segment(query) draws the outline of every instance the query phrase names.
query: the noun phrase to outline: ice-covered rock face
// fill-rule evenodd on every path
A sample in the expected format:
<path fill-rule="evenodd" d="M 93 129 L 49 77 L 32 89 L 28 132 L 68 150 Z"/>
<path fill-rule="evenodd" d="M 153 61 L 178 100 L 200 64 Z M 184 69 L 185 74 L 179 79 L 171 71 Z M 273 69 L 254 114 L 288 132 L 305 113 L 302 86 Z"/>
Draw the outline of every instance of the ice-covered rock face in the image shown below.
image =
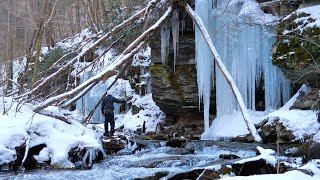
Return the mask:
<path fill-rule="evenodd" d="M 272 58 L 272 62 L 283 70 L 287 78 L 296 83 L 304 83 L 315 84 L 319 79 L 319 73 L 320 75 L 319 67 L 316 65 L 320 63 L 320 39 L 319 35 L 320 31 L 320 5 L 303 8 L 296 11 L 284 18 L 279 25 L 278 30 L 277 42 L 275 44 Z"/>

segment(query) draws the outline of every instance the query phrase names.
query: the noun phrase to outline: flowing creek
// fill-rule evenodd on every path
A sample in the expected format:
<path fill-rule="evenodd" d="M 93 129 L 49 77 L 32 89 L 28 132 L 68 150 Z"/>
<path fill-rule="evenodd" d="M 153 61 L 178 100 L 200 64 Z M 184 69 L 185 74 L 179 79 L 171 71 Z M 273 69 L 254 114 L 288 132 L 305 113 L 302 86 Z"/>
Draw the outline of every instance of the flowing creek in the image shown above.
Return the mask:
<path fill-rule="evenodd" d="M 178 173 L 186 172 L 198 168 L 226 163 L 236 160 L 224 160 L 218 157 L 221 154 L 233 154 L 242 158 L 256 156 L 256 151 L 255 150 L 258 144 L 249 144 L 229 142 L 199 141 L 188 142 L 185 146 L 185 148 L 174 148 L 165 146 L 165 142 L 161 141 L 144 141 L 144 143 L 148 145 L 146 147 L 132 154 L 132 150 L 134 146 L 128 146 L 114 155 L 108 157 L 104 160 L 97 164 L 94 164 L 90 170 L 40 170 L 26 171 L 16 174 L 4 173 L 0 173 L 0 179 L 69 179 L 108 179 L 112 180 L 117 179 L 128 179 L 141 178 L 151 176 L 158 172 L 168 172 L 169 174 L 162 179 L 166 179 L 169 178 Z"/>

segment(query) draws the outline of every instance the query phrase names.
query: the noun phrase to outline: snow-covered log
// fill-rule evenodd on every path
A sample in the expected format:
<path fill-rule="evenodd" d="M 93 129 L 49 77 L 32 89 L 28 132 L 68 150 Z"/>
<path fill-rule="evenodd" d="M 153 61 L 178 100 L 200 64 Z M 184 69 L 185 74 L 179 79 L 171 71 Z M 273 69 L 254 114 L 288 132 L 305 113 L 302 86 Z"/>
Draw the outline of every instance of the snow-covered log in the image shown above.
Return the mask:
<path fill-rule="evenodd" d="M 84 82 L 74 89 L 65 93 L 59 95 L 54 97 L 52 97 L 46 100 L 35 108 L 34 111 L 37 112 L 51 105 L 60 101 L 68 98 L 72 96 L 76 96 L 77 94 L 93 84 L 98 82 L 101 81 L 99 80 L 104 81 L 108 78 L 118 73 L 116 70 L 122 67 L 134 54 L 138 53 L 145 43 L 145 39 L 156 30 L 161 27 L 162 23 L 168 18 L 173 8 L 169 7 L 168 8 L 161 18 L 152 26 L 144 32 L 134 41 L 129 45 L 117 59 L 104 70 L 95 76 L 91 78 Z"/>
<path fill-rule="evenodd" d="M 15 99 L 19 99 L 24 97 L 29 96 L 38 91 L 46 84 L 58 76 L 64 71 L 70 67 L 81 58 L 83 57 L 89 52 L 93 50 L 103 42 L 110 39 L 114 34 L 121 31 L 121 30 L 137 20 L 147 12 L 150 8 L 155 7 L 155 5 L 161 0 L 153 0 L 149 2 L 148 6 L 144 8 L 132 16 L 128 19 L 124 21 L 120 24 L 115 27 L 110 31 L 108 33 L 101 37 L 87 48 L 80 53 L 57 71 L 42 80 L 42 82 L 40 83 L 30 91 L 26 93 L 16 97 Z"/>
<path fill-rule="evenodd" d="M 253 123 L 252 123 L 243 99 L 237 86 L 232 77 L 226 68 L 221 59 L 210 37 L 208 32 L 203 23 L 201 19 L 192 9 L 189 5 L 186 5 L 185 9 L 186 11 L 194 21 L 197 27 L 198 27 L 202 34 L 214 57 L 215 62 L 216 64 L 220 69 L 223 75 L 227 81 L 230 86 L 233 93 L 237 101 L 241 111 L 242 115 L 247 126 L 248 130 L 252 135 L 254 137 L 255 141 L 260 142 L 261 138 L 256 129 Z"/>

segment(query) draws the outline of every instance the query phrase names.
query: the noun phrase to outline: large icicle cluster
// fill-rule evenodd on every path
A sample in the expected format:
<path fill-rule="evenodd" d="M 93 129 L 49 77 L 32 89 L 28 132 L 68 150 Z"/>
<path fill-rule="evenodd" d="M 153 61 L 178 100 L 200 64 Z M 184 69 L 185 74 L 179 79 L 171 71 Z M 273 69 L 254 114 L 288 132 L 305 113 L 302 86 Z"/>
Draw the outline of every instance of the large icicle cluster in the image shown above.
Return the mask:
<path fill-rule="evenodd" d="M 265 100 L 265 106 L 267 110 L 280 107 L 281 102 L 286 102 L 290 96 L 290 84 L 282 75 L 281 71 L 272 65 L 271 58 L 271 49 L 275 39 L 271 37 L 275 32 L 264 26 L 277 19 L 273 16 L 264 14 L 259 8 L 259 4 L 252 0 L 236 0 L 230 1 L 216 0 L 215 2 L 204 0 L 198 0 L 196 3 L 196 12 L 202 19 L 209 32 L 212 39 L 222 60 L 234 79 L 243 97 L 248 109 L 255 110 L 255 93 L 256 89 L 259 85 L 261 76 L 264 80 Z M 212 65 L 213 59 L 208 50 L 206 43 L 202 40 L 202 36 L 198 30 L 196 30 L 196 54 L 198 77 L 199 98 L 203 97 L 204 104 L 205 128 L 210 123 L 208 119 L 211 84 L 213 78 L 214 66 Z M 216 85 L 217 120 L 223 116 L 238 110 L 238 106 L 233 95 L 229 85 L 218 68 L 215 69 Z M 211 130 L 205 129 L 205 132 L 201 138 L 208 139 L 213 139 Z"/>
<path fill-rule="evenodd" d="M 196 63 L 197 71 L 198 90 L 199 98 L 199 109 L 201 100 L 203 100 L 204 108 L 204 123 L 205 131 L 209 130 L 209 109 L 210 103 L 211 81 L 213 85 L 213 76 L 214 64 L 213 57 L 210 50 L 203 37 L 199 29 L 197 27 L 196 30 L 195 36 L 196 42 L 196 55 L 197 65 Z M 202 19 L 205 26 L 209 28 L 209 19 L 210 9 L 207 7 L 212 7 L 212 1 L 208 1 L 202 0 L 204 1 L 199 1 L 196 5 L 195 11 Z"/>

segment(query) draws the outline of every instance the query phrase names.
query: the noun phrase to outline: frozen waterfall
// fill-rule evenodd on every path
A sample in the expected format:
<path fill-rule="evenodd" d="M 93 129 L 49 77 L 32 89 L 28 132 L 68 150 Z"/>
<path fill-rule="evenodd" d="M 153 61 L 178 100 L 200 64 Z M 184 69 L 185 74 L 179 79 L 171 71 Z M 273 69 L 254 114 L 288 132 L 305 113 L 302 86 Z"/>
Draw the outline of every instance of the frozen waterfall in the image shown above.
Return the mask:
<path fill-rule="evenodd" d="M 257 2 L 252 0 L 232 0 L 231 2 L 220 0 L 209 1 L 207 0 L 198 0 L 196 3 L 196 12 L 202 19 L 209 32 L 212 39 L 223 62 L 234 79 L 242 95 L 248 109 L 255 110 L 256 101 L 255 96 L 256 89 L 259 85 L 261 77 L 264 81 L 265 99 L 265 104 L 266 110 L 280 107 L 282 103 L 288 101 L 290 97 L 290 84 L 283 76 L 281 71 L 276 67 L 272 65 L 271 56 L 271 52 L 272 46 L 275 41 L 275 32 L 266 26 L 277 19 L 274 16 L 265 14 L 261 11 Z M 229 85 L 218 68 L 214 69 L 213 58 L 206 44 L 202 38 L 200 31 L 196 28 L 196 52 L 199 98 L 203 98 L 204 108 L 204 116 L 205 132 L 202 136 L 203 139 L 216 139 L 214 132 L 214 126 L 209 128 L 209 113 L 210 95 L 214 74 L 216 79 L 216 91 L 217 117 L 215 121 L 220 119 L 229 120 L 223 116 L 233 117 L 229 115 L 238 112 L 238 105 L 232 92 Z M 242 117 L 238 117 L 238 121 L 243 121 Z"/>

